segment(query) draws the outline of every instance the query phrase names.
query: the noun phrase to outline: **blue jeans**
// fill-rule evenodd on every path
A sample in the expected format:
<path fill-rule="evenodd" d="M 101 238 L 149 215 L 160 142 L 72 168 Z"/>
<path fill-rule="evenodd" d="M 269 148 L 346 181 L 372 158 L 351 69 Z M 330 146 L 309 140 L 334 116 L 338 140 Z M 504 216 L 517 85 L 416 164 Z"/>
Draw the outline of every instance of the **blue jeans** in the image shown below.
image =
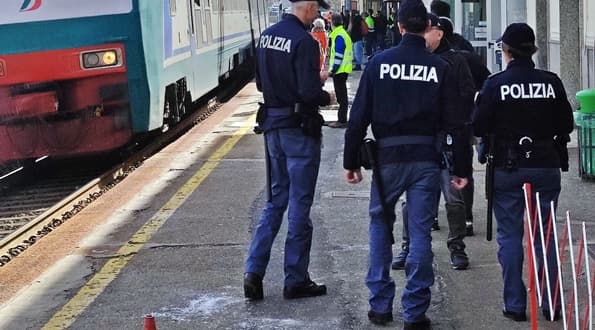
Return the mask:
<path fill-rule="evenodd" d="M 298 128 L 278 129 L 266 133 L 265 138 L 269 153 L 271 184 L 271 200 L 267 202 L 261 216 L 259 224 L 256 228 L 245 265 L 245 271 L 257 274 L 264 277 L 270 257 L 272 244 L 280 228 L 285 210 L 288 209 L 288 231 L 285 243 L 284 267 L 285 275 L 285 286 L 298 286 L 303 284 L 309 279 L 308 270 L 313 227 L 310 217 L 310 211 L 314 196 L 320 161 L 321 147 L 320 140 L 304 135 L 299 127 Z"/>
<path fill-rule="evenodd" d="M 431 295 L 430 288 L 434 281 L 434 275 L 432 267 L 433 255 L 431 248 L 431 229 L 433 218 L 437 208 L 437 201 L 436 197 L 439 193 L 440 170 L 437 163 L 429 162 L 407 162 L 381 166 L 380 170 L 384 190 L 383 194 L 387 209 L 387 217 L 391 222 L 395 222 L 395 205 L 401 195 L 406 192 L 408 200 L 408 208 L 410 248 L 405 267 L 407 282 L 402 294 L 403 318 L 406 322 L 414 322 L 422 319 L 430 304 Z M 370 233 L 369 242 L 370 247 L 369 266 L 366 283 L 370 291 L 369 303 L 372 310 L 379 313 L 385 313 L 392 312 L 392 306 L 395 294 L 395 285 L 390 273 L 392 254 L 390 236 L 392 234 L 384 219 L 377 186 L 373 177 L 369 213 L 371 218 L 369 228 Z"/>
<path fill-rule="evenodd" d="M 353 47 L 354 61 L 356 65 L 362 65 L 363 63 L 364 48 L 362 39 L 353 43 Z"/>
<path fill-rule="evenodd" d="M 532 200 L 536 206 L 535 192 L 539 191 L 544 230 L 547 230 L 547 222 L 550 211 L 550 202 L 554 201 L 556 207 L 561 187 L 560 169 L 556 168 L 520 168 L 515 170 L 496 169 L 494 177 L 494 213 L 497 220 L 497 227 L 498 259 L 501 265 L 504 284 L 503 296 L 505 310 L 513 312 L 525 312 L 527 303 L 526 294 L 526 288 L 522 279 L 523 261 L 524 210 L 525 210 L 524 194 L 522 187 L 524 183 L 531 183 L 533 195 Z M 555 245 L 552 234 L 547 255 L 550 283 L 553 290 L 557 277 L 557 264 L 555 252 Z M 543 257 L 539 229 L 537 229 L 535 237 L 535 254 L 538 261 L 539 273 L 543 267 Z M 544 290 L 544 298 L 543 309 L 550 311 L 546 291 Z M 559 300 L 557 306 L 558 310 L 560 306 Z M 545 231 L 543 237 L 547 237 Z"/>

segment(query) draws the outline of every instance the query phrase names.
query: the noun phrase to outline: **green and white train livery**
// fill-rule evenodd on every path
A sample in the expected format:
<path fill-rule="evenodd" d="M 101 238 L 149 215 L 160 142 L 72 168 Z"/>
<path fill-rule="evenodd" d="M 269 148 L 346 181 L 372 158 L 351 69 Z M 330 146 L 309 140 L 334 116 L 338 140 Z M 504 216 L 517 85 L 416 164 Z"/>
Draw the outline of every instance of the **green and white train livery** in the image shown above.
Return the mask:
<path fill-rule="evenodd" d="M 35 158 L 45 156 L 68 156 L 109 151 L 124 145 L 136 134 L 162 128 L 179 120 L 191 102 L 203 96 L 240 70 L 250 68 L 255 42 L 267 24 L 266 3 L 262 0 L 2 0 L 0 14 L 0 164 L 12 160 Z"/>

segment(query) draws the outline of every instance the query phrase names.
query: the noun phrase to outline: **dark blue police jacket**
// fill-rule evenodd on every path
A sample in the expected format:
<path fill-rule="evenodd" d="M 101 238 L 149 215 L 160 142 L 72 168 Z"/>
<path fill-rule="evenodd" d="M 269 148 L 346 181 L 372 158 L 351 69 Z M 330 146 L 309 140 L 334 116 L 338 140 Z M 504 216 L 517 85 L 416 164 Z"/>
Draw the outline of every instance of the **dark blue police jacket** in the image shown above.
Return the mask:
<path fill-rule="evenodd" d="M 319 105 L 327 105 L 331 101 L 328 93 L 322 90 L 322 85 L 320 79 L 319 44 L 307 31 L 307 29 L 296 16 L 289 14 L 283 17 L 282 21 L 270 27 L 263 32 L 259 40 L 257 50 L 257 67 L 256 80 L 258 90 L 262 91 L 266 108 L 285 108 L 292 109 L 296 103 L 303 103 L 315 111 Z M 286 127 L 300 127 L 299 116 L 278 114 L 276 115 L 268 115 L 264 126 L 265 130 Z"/>
<path fill-rule="evenodd" d="M 349 124 L 345 134 L 344 169 L 359 169 L 358 151 L 370 124 L 375 138 L 379 140 L 393 136 L 435 136 L 442 130 L 446 129 L 446 118 L 458 118 L 462 116 L 450 116 L 445 111 L 445 104 L 455 98 L 458 93 L 448 91 L 445 82 L 450 75 L 450 68 L 447 62 L 427 50 L 423 36 L 406 33 L 398 46 L 387 50 L 373 57 L 363 73 L 351 110 Z M 439 154 L 435 145 L 401 145 L 384 148 L 379 152 L 379 163 L 384 164 L 398 162 L 427 161 L 440 161 Z M 463 165 L 455 160 L 455 175 L 462 177 L 468 176 Z M 464 122 L 454 124 L 464 127 Z M 455 156 L 460 161 L 464 158 Z"/>
<path fill-rule="evenodd" d="M 523 154 L 519 155 L 517 161 L 517 167 L 541 167 L 545 168 L 560 167 L 559 155 L 550 143 L 556 135 L 566 135 L 573 131 L 573 121 L 572 110 L 562 83 L 556 74 L 546 71 L 535 69 L 535 65 L 531 59 L 518 59 L 510 62 L 505 71 L 491 75 L 485 82 L 476 102 L 476 106 L 473 115 L 473 124 L 475 136 L 484 136 L 495 133 L 496 139 L 495 166 L 502 166 L 506 156 L 506 142 L 510 146 L 517 146 L 520 139 L 527 136 L 536 143 L 528 158 Z"/>

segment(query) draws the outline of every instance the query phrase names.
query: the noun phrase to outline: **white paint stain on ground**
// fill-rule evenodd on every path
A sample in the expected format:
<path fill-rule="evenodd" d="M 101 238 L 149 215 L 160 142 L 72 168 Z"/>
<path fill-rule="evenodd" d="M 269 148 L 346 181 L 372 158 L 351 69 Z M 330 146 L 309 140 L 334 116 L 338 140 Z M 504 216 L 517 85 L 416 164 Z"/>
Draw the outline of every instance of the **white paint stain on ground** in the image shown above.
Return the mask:
<path fill-rule="evenodd" d="M 223 311 L 227 306 L 245 301 L 239 298 L 225 295 L 206 294 L 190 301 L 187 306 L 181 307 L 168 307 L 162 308 L 162 310 L 153 314 L 154 318 L 163 317 L 178 321 L 185 321 L 193 318 L 209 316 Z"/>
<path fill-rule="evenodd" d="M 304 323 L 300 321 L 292 319 L 284 319 L 263 318 L 251 319 L 245 322 L 238 323 L 239 329 L 252 329 L 257 328 L 261 330 L 268 329 L 279 329 L 296 328 L 303 327 Z"/>

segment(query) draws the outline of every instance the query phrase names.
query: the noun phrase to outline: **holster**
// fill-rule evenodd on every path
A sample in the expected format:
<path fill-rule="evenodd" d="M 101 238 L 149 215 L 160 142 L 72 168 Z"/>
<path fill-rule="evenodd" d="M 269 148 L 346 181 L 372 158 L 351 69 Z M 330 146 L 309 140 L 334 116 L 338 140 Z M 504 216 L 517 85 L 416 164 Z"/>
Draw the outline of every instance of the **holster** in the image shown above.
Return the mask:
<path fill-rule="evenodd" d="M 257 134 L 262 134 L 264 131 L 264 125 L 266 118 L 266 108 L 264 103 L 259 102 L 259 107 L 257 111 L 256 120 L 256 124 L 253 129 L 254 133 Z"/>
<path fill-rule="evenodd" d="M 294 107 L 294 113 L 299 115 L 301 121 L 300 126 L 304 134 L 307 136 L 313 137 L 318 139 L 322 139 L 322 127 L 324 123 L 324 118 L 317 112 L 315 108 L 310 107 L 302 103 L 296 103 Z"/>
<path fill-rule="evenodd" d="M 376 159 L 377 145 L 376 141 L 368 138 L 364 140 L 360 148 L 358 156 L 360 166 L 367 170 L 373 169 L 373 164 L 375 164 Z"/>
<path fill-rule="evenodd" d="M 440 168 L 448 170 L 451 175 L 454 170 L 454 161 L 455 147 L 454 143 L 455 137 L 450 133 L 439 133 L 437 139 L 438 143 L 437 145 L 437 149 L 441 156 Z M 461 143 L 459 140 L 457 143 Z"/>

